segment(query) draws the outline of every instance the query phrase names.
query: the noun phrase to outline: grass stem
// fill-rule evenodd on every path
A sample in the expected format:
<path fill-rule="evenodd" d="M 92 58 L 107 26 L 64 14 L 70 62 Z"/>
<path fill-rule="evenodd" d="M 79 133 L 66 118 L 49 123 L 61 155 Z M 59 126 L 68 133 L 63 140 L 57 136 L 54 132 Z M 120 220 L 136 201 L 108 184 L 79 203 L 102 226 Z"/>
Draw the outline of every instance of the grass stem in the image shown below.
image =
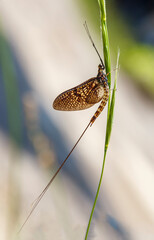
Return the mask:
<path fill-rule="evenodd" d="M 117 80 L 117 73 L 119 58 L 119 53 L 118 51 L 117 64 L 115 78 L 114 84 L 114 88 L 111 97 L 111 90 L 110 93 L 108 103 L 107 119 L 106 132 L 105 140 L 104 151 L 103 161 L 101 173 L 97 189 L 96 194 L 92 208 L 86 232 L 85 239 L 86 240 L 87 240 L 94 212 L 95 208 L 98 198 L 102 181 L 104 170 L 105 165 L 106 157 L 107 152 L 111 134 L 113 122 L 113 118 L 115 102 L 115 95 Z M 108 79 L 109 89 L 111 86 L 111 63 L 110 59 L 109 42 L 107 27 L 106 19 L 106 15 L 105 0 L 98 0 L 100 10 L 101 26 L 102 34 L 103 48 L 105 65 L 106 69 L 106 73 L 110 73 L 108 75 Z"/>

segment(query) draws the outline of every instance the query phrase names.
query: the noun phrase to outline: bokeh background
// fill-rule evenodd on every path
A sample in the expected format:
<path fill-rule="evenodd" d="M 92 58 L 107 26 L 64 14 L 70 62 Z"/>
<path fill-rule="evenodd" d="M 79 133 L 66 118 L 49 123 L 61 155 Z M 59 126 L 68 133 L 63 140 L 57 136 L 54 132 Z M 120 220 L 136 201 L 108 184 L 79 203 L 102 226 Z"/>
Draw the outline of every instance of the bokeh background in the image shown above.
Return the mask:
<path fill-rule="evenodd" d="M 60 164 L 64 159 L 86 126 L 97 108 L 97 105 L 84 111 L 70 112 L 60 112 L 53 110 L 52 103 L 56 96 L 63 91 L 73 87 L 92 77 L 96 76 L 99 60 L 90 42 L 83 26 L 84 21 L 86 20 L 95 43 L 103 56 L 100 33 L 99 11 L 97 1 L 91 0 L 80 1 L 66 0 L 57 1 L 51 0 L 12 0 L 0 0 L 0 161 L 0 240 L 18 239 L 25 240 L 39 239 L 70 240 L 84 239 L 84 237 L 102 166 L 106 119 L 106 108 L 93 126 L 89 129 L 37 208 L 18 237 L 17 232 L 31 208 L 32 203 L 40 193 Z M 102 187 L 92 223 L 89 239 L 102 240 L 154 240 L 154 143 L 153 139 L 154 133 L 154 4 L 152 0 L 132 1 L 108 0 L 106 4 L 107 10 L 109 35 L 112 64 L 114 70 L 118 48 L 120 48 L 120 63 L 113 128 L 105 169 Z M 112 74 L 113 81 L 115 73 L 113 69 Z"/>

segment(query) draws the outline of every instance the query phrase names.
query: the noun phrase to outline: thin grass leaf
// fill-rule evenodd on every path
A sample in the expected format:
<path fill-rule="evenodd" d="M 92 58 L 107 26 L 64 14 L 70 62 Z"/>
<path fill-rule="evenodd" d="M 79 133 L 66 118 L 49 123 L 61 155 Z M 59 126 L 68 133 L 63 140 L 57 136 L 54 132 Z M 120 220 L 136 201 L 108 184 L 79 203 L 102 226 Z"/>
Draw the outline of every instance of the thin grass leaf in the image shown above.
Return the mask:
<path fill-rule="evenodd" d="M 114 113 L 115 99 L 115 95 L 117 83 L 117 76 L 118 70 L 119 60 L 120 52 L 118 49 L 117 62 L 116 67 L 115 78 L 113 91 L 110 105 L 110 109 L 107 122 L 106 133 L 105 145 L 105 149 L 103 150 L 107 151 L 108 146 L 110 139 L 112 129 L 113 121 Z"/>

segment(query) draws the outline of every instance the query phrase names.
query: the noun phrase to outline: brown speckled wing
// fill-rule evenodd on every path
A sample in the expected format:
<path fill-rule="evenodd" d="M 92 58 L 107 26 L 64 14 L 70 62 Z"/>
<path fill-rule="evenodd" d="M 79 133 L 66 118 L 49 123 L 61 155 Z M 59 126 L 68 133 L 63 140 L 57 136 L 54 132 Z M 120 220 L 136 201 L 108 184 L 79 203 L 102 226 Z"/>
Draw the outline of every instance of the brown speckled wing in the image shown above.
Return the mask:
<path fill-rule="evenodd" d="M 103 96 L 103 87 L 99 82 L 97 78 L 92 78 L 77 86 L 62 93 L 54 100 L 53 104 L 53 108 L 57 110 L 66 111 L 72 111 L 83 110 L 88 108 L 92 106 L 101 100 Z"/>

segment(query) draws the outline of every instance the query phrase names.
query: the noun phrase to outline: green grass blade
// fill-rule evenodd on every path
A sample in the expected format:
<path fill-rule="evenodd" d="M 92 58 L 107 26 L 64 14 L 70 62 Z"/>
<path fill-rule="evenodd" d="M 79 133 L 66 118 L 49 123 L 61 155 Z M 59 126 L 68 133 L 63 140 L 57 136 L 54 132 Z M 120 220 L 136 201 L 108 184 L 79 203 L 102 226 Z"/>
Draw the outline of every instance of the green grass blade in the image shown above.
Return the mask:
<path fill-rule="evenodd" d="M 117 77 L 118 69 L 119 61 L 120 51 L 118 51 L 117 60 L 116 69 L 115 78 L 113 91 L 111 100 L 109 113 L 108 116 L 106 131 L 105 145 L 105 149 L 103 150 L 107 151 L 108 146 L 110 139 L 112 129 L 113 121 L 114 112 L 115 100 L 115 95 L 117 83 Z"/>

